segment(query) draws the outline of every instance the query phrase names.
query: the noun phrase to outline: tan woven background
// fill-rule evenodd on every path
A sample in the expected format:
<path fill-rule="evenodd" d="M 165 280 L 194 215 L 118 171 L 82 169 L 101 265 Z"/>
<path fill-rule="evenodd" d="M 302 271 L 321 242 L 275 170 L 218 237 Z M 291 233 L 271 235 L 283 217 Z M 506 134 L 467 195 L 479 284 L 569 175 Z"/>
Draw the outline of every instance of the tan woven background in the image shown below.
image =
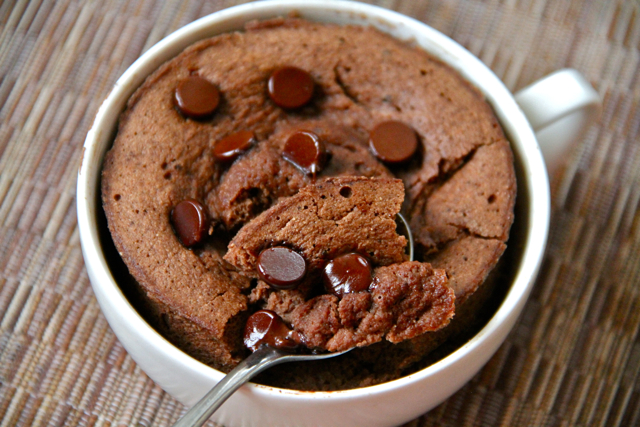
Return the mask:
<path fill-rule="evenodd" d="M 640 6 L 636 0 L 489 0 L 409 1 L 371 1 L 412 16 L 444 32 L 476 54 L 514 91 L 560 67 L 580 69 L 604 98 L 603 115 L 572 154 L 561 177 L 554 181 L 554 208 L 550 241 L 541 277 L 518 325 L 490 363 L 464 388 L 439 407 L 409 424 L 413 426 L 441 426 L 640 425 L 640 213 Z M 196 18 L 242 1 L 189 0 L 5 1 L 0 9 L 0 425 L 170 425 L 185 409 L 144 375 L 114 337 L 93 296 L 82 259 L 75 214 L 75 181 L 83 141 L 99 105 L 119 75 L 145 50 L 172 31 Z"/>

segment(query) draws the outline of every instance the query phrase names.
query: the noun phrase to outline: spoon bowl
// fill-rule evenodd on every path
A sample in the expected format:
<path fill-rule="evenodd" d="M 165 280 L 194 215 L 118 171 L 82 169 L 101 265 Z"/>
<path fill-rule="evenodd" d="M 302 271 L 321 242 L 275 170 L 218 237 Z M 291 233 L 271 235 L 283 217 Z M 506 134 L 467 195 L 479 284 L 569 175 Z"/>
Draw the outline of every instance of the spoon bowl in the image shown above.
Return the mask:
<path fill-rule="evenodd" d="M 414 245 L 413 236 L 408 222 L 402 214 L 398 213 L 396 216 L 397 230 L 398 233 L 403 235 L 406 237 L 408 244 L 407 242 L 406 252 L 410 261 L 414 261 Z"/>

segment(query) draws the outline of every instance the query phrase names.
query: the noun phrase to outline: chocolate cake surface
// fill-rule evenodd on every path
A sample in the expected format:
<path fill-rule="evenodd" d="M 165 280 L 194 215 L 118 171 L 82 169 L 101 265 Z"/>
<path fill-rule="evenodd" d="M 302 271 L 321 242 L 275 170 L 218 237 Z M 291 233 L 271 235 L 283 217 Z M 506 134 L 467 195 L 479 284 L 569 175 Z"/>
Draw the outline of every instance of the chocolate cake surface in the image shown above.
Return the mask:
<path fill-rule="evenodd" d="M 419 267 L 403 267 L 448 283 L 455 293 L 456 315 L 478 291 L 504 251 L 512 222 L 516 187 L 511 150 L 495 116 L 479 92 L 448 67 L 418 49 L 371 28 L 317 24 L 293 18 L 271 20 L 247 24 L 245 31 L 225 34 L 196 43 L 152 74 L 131 98 L 120 120 L 118 134 L 104 161 L 102 185 L 103 205 L 114 244 L 140 288 L 143 304 L 139 307 L 153 326 L 188 353 L 217 368 L 227 372 L 249 353 L 242 343 L 242 330 L 249 314 L 266 306 L 279 309 L 291 323 L 317 297 L 336 305 L 367 305 L 364 297 L 331 298 L 321 291 L 305 293 L 272 289 L 224 259 L 233 256 L 234 248 L 227 249 L 228 242 L 260 218 L 261 212 L 297 196 L 327 176 L 399 178 L 407 191 L 401 210 L 409 220 L 418 251 Z M 396 344 L 382 342 L 350 352 L 349 356 L 303 369 L 289 369 L 296 376 L 267 382 L 299 389 L 339 389 L 369 385 L 398 377 L 441 342 L 440 335 L 421 334 L 407 339 L 385 332 Z M 380 122 L 399 121 L 414 129 L 419 146 L 412 158 L 399 164 L 379 161 L 368 147 L 370 133 Z M 268 82 L 275 71 L 285 66 L 306 70 L 315 84 L 310 101 L 296 108 L 283 107 L 269 95 Z M 176 87 L 193 75 L 212 83 L 221 93 L 214 112 L 195 119 L 176 107 Z M 318 173 L 310 173 L 281 155 L 289 138 L 295 132 L 310 132 L 322 140 L 327 153 Z M 177 205 L 186 199 L 199 202 L 208 218 L 204 240 L 190 248 L 184 246 L 170 217 Z M 234 160 L 221 161 L 215 150 L 221 140 L 242 131 L 251 131 L 252 141 Z M 404 259 L 392 257 L 376 266 L 376 275 L 407 264 Z M 342 331 L 340 347 L 362 343 L 355 327 L 349 335 Z"/>

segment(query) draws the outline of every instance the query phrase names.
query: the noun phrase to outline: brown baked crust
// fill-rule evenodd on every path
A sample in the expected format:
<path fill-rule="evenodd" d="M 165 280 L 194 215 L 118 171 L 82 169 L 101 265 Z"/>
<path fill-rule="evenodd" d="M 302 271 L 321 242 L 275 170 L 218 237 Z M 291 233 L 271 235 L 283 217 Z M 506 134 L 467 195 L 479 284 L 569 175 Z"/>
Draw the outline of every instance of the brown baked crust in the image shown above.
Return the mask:
<path fill-rule="evenodd" d="M 265 141 L 283 129 L 311 120 L 337 124 L 365 136 L 375 123 L 385 120 L 400 120 L 414 127 L 422 144 L 415 162 L 390 171 L 404 180 L 408 197 L 405 207 L 423 254 L 437 264 L 437 251 L 457 246 L 457 260 L 472 255 L 481 258 L 458 277 L 461 301 L 475 289 L 500 256 L 510 227 L 515 196 L 515 179 L 509 146 L 492 111 L 479 92 L 446 66 L 419 50 L 369 28 L 321 25 L 295 19 L 280 19 L 248 26 L 248 31 L 226 34 L 196 43 L 150 76 L 130 99 L 113 146 L 104 160 L 102 187 L 103 205 L 113 240 L 128 268 L 155 307 L 156 318 L 177 319 L 170 330 L 194 345 L 186 350 L 195 355 L 212 354 L 205 361 L 226 372 L 245 355 L 237 339 L 229 339 L 229 331 L 237 331 L 251 309 L 248 295 L 255 286 L 223 262 L 224 240 L 217 231 L 207 245 L 193 250 L 184 248 L 175 237 L 168 214 L 179 201 L 190 198 L 205 202 L 212 218 L 220 218 L 214 195 L 229 168 L 214 161 L 212 148 L 218 140 L 238 130 L 251 129 L 259 141 Z M 286 63 L 310 71 L 319 88 L 311 104 L 296 112 L 283 111 L 267 98 L 264 84 L 272 70 Z M 183 118 L 174 108 L 172 97 L 176 82 L 194 72 L 216 84 L 222 93 L 222 102 L 213 118 L 202 122 Z M 492 176 L 491 180 L 476 176 L 475 183 L 481 182 L 486 204 L 492 194 L 493 206 L 500 206 L 500 213 L 485 209 L 479 225 L 464 221 L 464 213 L 476 212 L 476 185 L 457 177 L 478 163 L 483 176 Z M 453 223 L 445 219 L 429 230 L 424 218 L 442 219 L 442 211 L 431 201 L 443 193 L 458 194 L 468 205 L 452 204 L 459 214 Z M 463 244 L 468 237 L 492 242 L 479 252 L 476 246 Z M 367 378 L 361 378 L 348 386 L 368 384 Z"/>

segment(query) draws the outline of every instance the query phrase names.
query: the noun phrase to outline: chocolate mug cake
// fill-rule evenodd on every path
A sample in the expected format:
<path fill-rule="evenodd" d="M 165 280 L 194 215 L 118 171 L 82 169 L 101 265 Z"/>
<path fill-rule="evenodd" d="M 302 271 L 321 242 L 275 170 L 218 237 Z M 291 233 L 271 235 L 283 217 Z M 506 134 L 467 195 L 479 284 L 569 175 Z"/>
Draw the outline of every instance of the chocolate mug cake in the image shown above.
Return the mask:
<path fill-rule="evenodd" d="M 196 43 L 152 74 L 130 99 L 113 146 L 104 161 L 102 187 L 103 205 L 113 241 L 140 291 L 139 309 L 156 329 L 184 351 L 212 366 L 227 372 L 248 354 L 244 332 L 250 315 L 268 310 L 295 332 L 294 345 L 332 350 L 358 346 L 353 352 L 335 359 L 272 369 L 258 380 L 276 386 L 306 390 L 335 390 L 375 384 L 412 372 L 444 339 L 466 327 L 490 290 L 485 280 L 503 253 L 513 219 L 516 186 L 511 150 L 495 116 L 478 91 L 451 69 L 420 50 L 370 28 L 317 24 L 293 18 L 248 23 L 245 31 L 226 34 Z M 418 262 L 408 262 L 403 256 L 403 238 L 394 232 L 393 218 L 400 210 L 409 220 L 418 251 Z M 268 260 L 278 248 L 300 263 L 283 277 Z M 352 275 L 339 275 L 329 267 L 342 262 L 361 266 L 364 285 L 351 285 Z"/>

